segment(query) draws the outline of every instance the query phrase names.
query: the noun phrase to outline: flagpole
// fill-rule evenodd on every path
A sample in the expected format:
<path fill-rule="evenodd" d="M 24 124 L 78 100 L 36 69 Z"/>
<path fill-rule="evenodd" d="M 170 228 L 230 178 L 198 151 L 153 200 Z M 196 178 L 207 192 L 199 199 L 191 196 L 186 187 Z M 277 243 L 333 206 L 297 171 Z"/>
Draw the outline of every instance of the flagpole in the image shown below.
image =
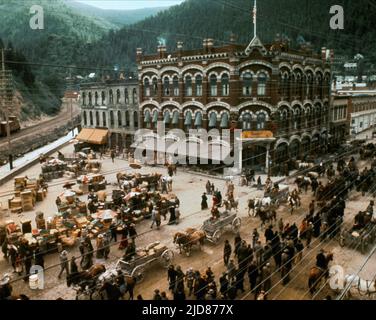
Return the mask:
<path fill-rule="evenodd" d="M 253 18 L 254 26 L 254 37 L 258 36 L 257 35 L 257 0 L 254 0 Z"/>

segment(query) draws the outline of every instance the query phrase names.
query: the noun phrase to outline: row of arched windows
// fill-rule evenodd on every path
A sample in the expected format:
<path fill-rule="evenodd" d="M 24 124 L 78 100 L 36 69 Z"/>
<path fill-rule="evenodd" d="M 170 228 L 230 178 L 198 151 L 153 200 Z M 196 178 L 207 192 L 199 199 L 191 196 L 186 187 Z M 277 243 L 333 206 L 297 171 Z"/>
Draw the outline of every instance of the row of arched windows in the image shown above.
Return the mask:
<path fill-rule="evenodd" d="M 230 92 L 230 82 L 229 75 L 225 73 L 220 78 L 215 74 L 211 74 L 209 78 L 209 95 L 213 97 L 218 96 L 229 96 Z M 187 75 L 184 80 L 184 96 L 203 96 L 203 79 L 202 75 L 196 75 L 193 80 L 192 75 Z M 171 81 L 169 77 L 164 77 L 162 80 L 163 96 L 180 96 L 179 80 L 178 76 L 174 76 Z M 146 97 L 153 96 L 157 96 L 158 92 L 158 82 L 157 78 L 153 78 L 151 82 L 150 82 L 149 78 L 145 77 L 143 83 L 144 94 Z M 245 72 L 242 76 L 242 83 L 243 91 L 242 89 L 243 96 L 252 96 L 252 89 L 253 75 L 249 72 Z M 265 96 L 267 93 L 267 81 L 268 77 L 266 73 L 262 72 L 257 75 L 257 96 Z"/>
<path fill-rule="evenodd" d="M 94 111 L 83 111 L 83 120 L 84 126 L 88 126 L 107 127 L 107 114 L 104 110 L 102 113 L 102 117 L 100 117 L 100 112 L 98 111 L 92 112 Z M 130 115 L 128 111 L 125 111 L 125 122 L 123 125 L 123 120 L 121 111 L 117 111 L 117 123 L 116 125 L 121 128 L 124 124 L 125 128 L 130 126 Z M 115 128 L 115 122 L 114 111 L 111 110 L 109 113 L 109 124 L 111 128 Z M 135 111 L 133 115 L 134 119 L 134 127 L 138 127 L 138 113 Z M 95 122 L 94 119 L 94 114 L 95 116 Z M 102 122 L 100 121 L 102 118 Z"/>
<path fill-rule="evenodd" d="M 132 90 L 132 101 L 129 101 L 129 93 L 127 87 L 124 90 L 123 101 L 122 98 L 120 89 L 117 89 L 114 97 L 114 93 L 112 89 L 109 90 L 108 95 L 108 100 L 110 105 L 113 105 L 115 100 L 117 104 L 121 104 L 122 101 L 126 104 L 132 103 L 134 104 L 138 103 L 138 96 L 136 87 Z M 83 92 L 82 95 L 82 104 L 83 106 L 87 105 L 92 106 L 107 105 L 106 96 L 106 92 L 101 90 L 100 94 L 96 91 L 93 96 L 92 92 L 87 92 L 89 93 Z"/>
<path fill-rule="evenodd" d="M 283 97 L 288 98 L 292 95 L 292 96 L 296 96 L 313 98 L 314 96 L 318 96 L 320 100 L 329 95 L 330 85 L 330 81 L 329 77 L 323 78 L 321 74 L 314 76 L 314 74 L 310 72 L 303 74 L 299 72 L 290 74 L 287 72 L 281 72 L 279 79 L 278 93 Z"/>

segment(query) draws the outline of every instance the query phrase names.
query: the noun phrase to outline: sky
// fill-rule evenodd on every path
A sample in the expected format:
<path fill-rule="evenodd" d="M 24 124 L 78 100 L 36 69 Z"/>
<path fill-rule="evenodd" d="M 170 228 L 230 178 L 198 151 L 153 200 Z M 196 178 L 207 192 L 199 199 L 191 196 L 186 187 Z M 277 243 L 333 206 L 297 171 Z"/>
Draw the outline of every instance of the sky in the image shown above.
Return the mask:
<path fill-rule="evenodd" d="M 128 10 L 144 8 L 157 7 L 162 7 L 176 5 L 181 3 L 185 0 L 116 0 L 118 1 L 112 0 L 76 0 L 79 2 L 87 4 L 103 9 L 109 9 Z"/>

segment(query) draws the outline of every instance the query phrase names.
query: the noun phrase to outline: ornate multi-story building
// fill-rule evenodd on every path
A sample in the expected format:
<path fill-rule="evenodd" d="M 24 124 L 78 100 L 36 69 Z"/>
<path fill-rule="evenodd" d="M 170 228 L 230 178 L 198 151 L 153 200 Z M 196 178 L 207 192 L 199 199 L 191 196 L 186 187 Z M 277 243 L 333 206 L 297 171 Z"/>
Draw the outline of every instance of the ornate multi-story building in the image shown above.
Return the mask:
<path fill-rule="evenodd" d="M 243 129 L 241 164 L 267 170 L 270 164 L 274 167 L 290 159 L 301 159 L 311 154 L 320 154 L 328 143 L 329 125 L 329 106 L 331 71 L 325 57 L 314 53 L 308 49 L 294 50 L 281 41 L 264 46 L 256 35 L 248 45 L 238 45 L 233 42 L 221 47 L 214 47 L 212 39 L 204 39 L 202 48 L 198 50 L 183 50 L 183 43 L 178 42 L 176 52 L 166 53 L 166 46 L 158 46 L 158 55 L 143 55 L 142 49 L 137 49 L 140 98 L 140 127 L 155 129 L 158 121 L 164 121 L 167 130 L 178 128 L 185 130 L 201 128 L 208 129 L 216 128 L 220 131 L 224 129 Z"/>
<path fill-rule="evenodd" d="M 117 80 L 107 80 L 99 82 L 81 84 L 80 91 L 81 120 L 83 128 L 95 128 L 108 129 L 108 139 L 107 143 L 109 147 L 117 146 L 121 149 L 125 147 L 128 148 L 133 141 L 134 132 L 139 128 L 139 104 L 138 81 L 134 79 L 119 79 Z"/>

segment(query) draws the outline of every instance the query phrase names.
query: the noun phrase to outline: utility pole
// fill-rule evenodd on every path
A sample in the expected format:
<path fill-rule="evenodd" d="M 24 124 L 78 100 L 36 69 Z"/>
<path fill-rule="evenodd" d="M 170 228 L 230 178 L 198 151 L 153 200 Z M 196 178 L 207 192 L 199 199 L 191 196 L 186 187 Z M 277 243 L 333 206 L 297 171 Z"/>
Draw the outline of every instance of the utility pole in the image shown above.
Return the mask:
<path fill-rule="evenodd" d="M 9 118 L 9 114 L 11 110 L 11 106 L 13 98 L 13 92 L 12 75 L 11 71 L 5 69 L 5 49 L 3 48 L 1 49 L 2 67 L 0 87 L 0 93 L 2 104 L 2 109 L 5 116 L 6 124 L 8 147 L 8 153 L 10 169 L 11 171 L 13 168 L 13 158 L 11 148 L 10 127 Z"/>
<path fill-rule="evenodd" d="M 70 116 L 71 120 L 72 138 L 74 135 L 74 130 L 73 111 L 73 99 L 77 99 L 77 93 L 74 89 L 74 81 L 71 75 L 70 75 L 68 80 L 67 81 L 67 88 L 64 97 L 66 98 L 64 99 L 69 99 L 70 103 Z M 68 108 L 68 100 L 67 102 L 67 110 Z"/>

